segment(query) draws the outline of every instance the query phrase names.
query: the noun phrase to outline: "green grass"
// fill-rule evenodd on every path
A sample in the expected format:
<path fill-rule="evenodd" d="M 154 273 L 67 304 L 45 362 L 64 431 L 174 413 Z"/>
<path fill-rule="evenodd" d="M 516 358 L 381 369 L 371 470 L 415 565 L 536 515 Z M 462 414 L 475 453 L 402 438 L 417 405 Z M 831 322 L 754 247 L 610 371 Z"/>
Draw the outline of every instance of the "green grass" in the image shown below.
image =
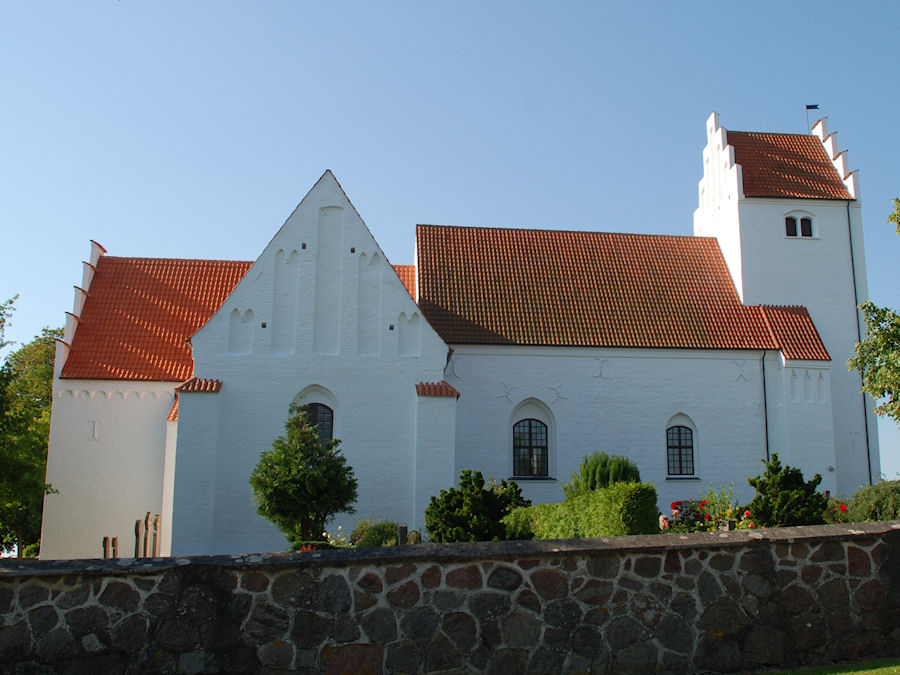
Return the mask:
<path fill-rule="evenodd" d="M 900 659 L 881 659 L 855 663 L 840 664 L 785 671 L 769 672 L 769 675 L 838 675 L 851 673 L 865 675 L 900 675 Z"/>

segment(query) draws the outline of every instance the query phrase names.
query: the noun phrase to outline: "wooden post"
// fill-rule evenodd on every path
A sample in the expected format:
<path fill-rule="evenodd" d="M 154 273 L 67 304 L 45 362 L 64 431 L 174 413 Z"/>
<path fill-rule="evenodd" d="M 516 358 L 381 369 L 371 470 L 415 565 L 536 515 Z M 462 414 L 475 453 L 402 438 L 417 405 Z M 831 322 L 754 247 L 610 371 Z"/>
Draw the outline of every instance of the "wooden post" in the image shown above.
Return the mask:
<path fill-rule="evenodd" d="M 398 526 L 398 533 L 397 546 L 403 546 L 407 544 L 408 532 L 408 527 L 406 523 L 399 523 Z"/>
<path fill-rule="evenodd" d="M 151 513 L 147 512 L 145 516 L 144 523 L 143 544 L 141 557 L 148 558 L 149 550 L 150 524 L 151 518 Z"/>
<path fill-rule="evenodd" d="M 112 554 L 113 558 L 119 558 L 118 537 L 112 537 Z"/>
<path fill-rule="evenodd" d="M 152 552 L 152 557 L 159 557 L 159 545 L 160 523 L 160 515 L 156 514 L 153 518 Z"/>
<path fill-rule="evenodd" d="M 136 520 L 135 525 L 135 534 L 134 557 L 139 559 L 141 550 L 142 528 L 142 520 Z"/>
<path fill-rule="evenodd" d="M 110 556 L 110 539 L 108 536 L 104 536 L 102 540 L 103 554 L 103 559 L 108 559 Z"/>

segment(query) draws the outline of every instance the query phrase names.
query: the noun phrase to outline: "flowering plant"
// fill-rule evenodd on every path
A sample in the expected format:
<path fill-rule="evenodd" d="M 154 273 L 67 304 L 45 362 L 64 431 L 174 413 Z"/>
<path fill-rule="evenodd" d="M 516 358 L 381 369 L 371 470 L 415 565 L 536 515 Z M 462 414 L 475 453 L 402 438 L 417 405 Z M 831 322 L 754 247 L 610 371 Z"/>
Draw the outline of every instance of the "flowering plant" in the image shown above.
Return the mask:
<path fill-rule="evenodd" d="M 705 495 L 701 495 L 700 499 L 679 500 L 671 503 L 671 518 L 667 518 L 667 525 L 663 529 L 668 529 L 673 532 L 691 532 L 714 531 L 728 527 L 728 522 L 734 520 L 737 508 L 731 486 L 721 486 L 717 488 L 710 485 Z"/>
<path fill-rule="evenodd" d="M 825 522 L 830 524 L 835 523 L 845 523 L 854 522 L 854 519 L 851 517 L 846 504 L 841 498 L 833 497 L 828 499 L 828 502 L 824 517 Z"/>
<path fill-rule="evenodd" d="M 342 531 L 342 526 L 338 526 L 337 530 L 333 532 L 324 531 L 322 534 L 324 540 L 328 542 L 331 546 L 338 548 L 345 548 L 350 546 L 348 536 Z"/>

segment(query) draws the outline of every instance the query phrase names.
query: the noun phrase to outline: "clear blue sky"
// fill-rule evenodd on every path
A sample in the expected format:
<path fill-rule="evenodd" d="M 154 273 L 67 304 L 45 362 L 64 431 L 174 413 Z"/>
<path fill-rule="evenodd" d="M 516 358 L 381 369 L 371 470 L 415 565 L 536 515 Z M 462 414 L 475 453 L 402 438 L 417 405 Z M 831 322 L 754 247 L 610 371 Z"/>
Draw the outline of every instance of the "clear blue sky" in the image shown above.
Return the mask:
<path fill-rule="evenodd" d="M 877 303 L 900 307 L 900 239 L 885 221 L 900 190 L 896 32 L 900 10 L 897 2 L 618 3 L 582 2 L 327 3 L 295 2 L 4 2 L 0 8 L 0 299 L 20 294 L 8 338 L 28 342 L 44 325 L 61 326 L 93 238 L 113 255 L 254 259 L 324 169 L 332 169 L 392 263 L 412 263 L 415 223 L 556 228 L 691 234 L 707 115 L 716 110 L 727 129 L 803 133 L 806 104 L 817 103 L 860 176 L 870 297 Z M 890 478 L 900 471 L 900 436 L 894 423 L 881 424 L 883 470 Z"/>

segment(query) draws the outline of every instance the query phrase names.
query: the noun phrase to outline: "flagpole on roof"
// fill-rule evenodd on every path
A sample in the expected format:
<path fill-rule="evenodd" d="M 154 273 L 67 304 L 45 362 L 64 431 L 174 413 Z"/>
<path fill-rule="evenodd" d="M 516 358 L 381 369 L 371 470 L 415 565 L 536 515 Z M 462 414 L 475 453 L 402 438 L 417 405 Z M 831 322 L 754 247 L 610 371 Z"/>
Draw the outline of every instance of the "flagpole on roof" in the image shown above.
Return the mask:
<path fill-rule="evenodd" d="M 807 132 L 811 134 L 811 129 L 809 123 L 809 110 L 819 110 L 819 104 L 806 104 L 806 124 Z"/>

